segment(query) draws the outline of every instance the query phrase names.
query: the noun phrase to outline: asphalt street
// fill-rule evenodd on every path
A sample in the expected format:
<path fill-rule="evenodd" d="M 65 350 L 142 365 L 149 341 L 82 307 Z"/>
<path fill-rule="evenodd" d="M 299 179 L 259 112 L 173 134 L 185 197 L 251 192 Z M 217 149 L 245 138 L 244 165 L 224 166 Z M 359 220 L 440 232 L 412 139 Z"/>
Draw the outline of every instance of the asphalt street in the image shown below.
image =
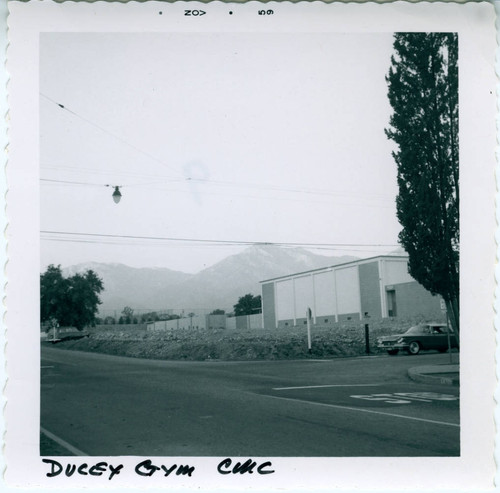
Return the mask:
<path fill-rule="evenodd" d="M 41 455 L 138 456 L 261 456 L 265 457 L 440 456 L 456 456 L 460 454 L 459 387 L 419 383 L 408 379 L 407 370 L 412 366 L 447 363 L 449 355 L 433 354 L 364 357 L 327 360 L 244 362 L 182 362 L 135 359 L 43 347 L 41 366 Z"/>

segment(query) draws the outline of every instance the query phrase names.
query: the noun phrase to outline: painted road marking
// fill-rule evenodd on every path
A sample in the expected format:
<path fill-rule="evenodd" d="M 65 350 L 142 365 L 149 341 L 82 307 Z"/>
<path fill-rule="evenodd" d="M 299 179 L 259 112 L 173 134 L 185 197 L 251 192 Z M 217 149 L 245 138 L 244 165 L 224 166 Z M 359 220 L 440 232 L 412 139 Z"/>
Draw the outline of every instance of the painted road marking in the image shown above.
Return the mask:
<path fill-rule="evenodd" d="M 383 384 L 333 384 L 331 385 L 326 385 L 304 386 L 287 387 L 275 388 L 271 389 L 274 390 L 286 390 L 307 389 L 321 388 L 342 387 L 360 387 L 379 386 Z"/>
<path fill-rule="evenodd" d="M 64 440 L 55 435 L 44 428 L 40 426 L 40 431 L 49 438 L 64 448 L 72 453 L 77 456 L 87 456 L 90 455 L 84 452 L 83 452 L 70 444 Z"/>
<path fill-rule="evenodd" d="M 291 398 L 268 395 L 262 395 L 265 397 L 289 401 L 299 403 L 309 404 L 323 407 L 327 407 L 337 409 L 342 409 L 357 412 L 361 412 L 410 420 L 454 427 L 460 427 L 459 424 L 428 419 L 409 416 L 401 415 L 395 413 L 391 413 L 361 408 L 355 408 L 347 406 L 338 405 L 304 400 Z"/>
<path fill-rule="evenodd" d="M 350 395 L 351 398 L 361 399 L 371 401 L 380 401 L 393 404 L 409 404 L 415 401 L 422 402 L 445 401 L 453 401 L 458 400 L 458 397 L 453 395 L 430 392 L 423 392 L 405 393 L 400 392 L 396 393 L 388 393 L 364 395 Z"/>

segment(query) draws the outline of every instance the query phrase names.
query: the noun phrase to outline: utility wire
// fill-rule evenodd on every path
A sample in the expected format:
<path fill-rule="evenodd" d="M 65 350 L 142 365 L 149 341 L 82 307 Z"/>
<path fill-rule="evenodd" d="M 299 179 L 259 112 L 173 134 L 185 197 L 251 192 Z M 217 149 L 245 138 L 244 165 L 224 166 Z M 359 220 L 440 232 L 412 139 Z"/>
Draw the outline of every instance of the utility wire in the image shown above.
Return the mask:
<path fill-rule="evenodd" d="M 233 186 L 255 188 L 276 191 L 284 191 L 298 193 L 326 195 L 352 195 L 352 191 L 344 192 L 336 192 L 318 189 L 305 189 L 287 188 L 248 183 L 241 183 L 230 181 L 222 181 L 207 179 L 188 178 L 184 177 L 180 181 L 186 180 L 224 186 Z M 65 106 L 46 95 L 40 92 L 40 95 L 52 103 L 90 125 L 109 135 L 115 139 L 163 166 L 178 175 L 182 175 L 179 171 L 168 165 L 158 158 L 138 147 L 134 145 L 117 135 Z M 381 197 L 387 196 L 389 194 L 378 194 L 370 193 L 369 195 Z M 365 192 L 363 195 L 366 196 Z"/>
<path fill-rule="evenodd" d="M 88 124 L 98 129 L 108 135 L 138 152 L 146 156 L 150 159 L 158 163 L 164 167 L 172 171 L 178 175 L 182 174 L 177 170 L 168 165 L 161 160 L 149 153 L 132 144 L 126 140 L 83 116 L 70 109 L 64 105 L 59 102 L 40 92 L 40 95 L 47 100 L 58 106 L 61 109 L 73 115 Z"/>
<path fill-rule="evenodd" d="M 42 241 L 50 241 L 59 242 L 91 244 L 100 245 L 125 245 L 135 247 L 142 247 L 141 243 L 129 241 L 107 240 L 98 241 L 100 240 L 84 239 L 47 237 L 42 239 Z M 347 252 L 351 253 L 355 252 L 364 253 L 380 253 L 380 249 L 370 248 L 335 247 L 307 247 L 307 249 L 334 252 Z M 184 244 L 182 248 L 196 248 L 233 247 L 236 245 L 205 244 L 201 244 Z M 164 244 L 149 245 L 164 248 L 175 247 L 175 245 Z M 280 246 L 280 248 L 296 248 L 294 247 Z M 391 248 L 395 248 L 399 245 L 392 245 Z"/>
<path fill-rule="evenodd" d="M 306 201 L 310 203 L 335 205 L 337 207 L 341 206 L 350 207 L 359 207 L 363 208 L 370 207 L 392 209 L 393 205 L 387 205 L 372 203 L 371 200 L 376 200 L 375 197 L 363 197 L 364 203 L 360 202 L 360 200 L 353 196 L 351 198 L 356 202 L 341 202 L 336 200 L 333 202 L 322 195 L 316 200 L 309 198 L 300 200 L 300 202 Z M 240 200 L 245 198 L 253 200 L 268 200 L 287 201 L 298 202 L 297 198 L 279 196 L 275 194 L 271 196 L 252 195 L 237 193 L 230 193 L 226 192 L 222 193 L 202 191 L 203 196 L 222 196 L 229 199 L 235 197 Z M 129 188 L 131 187 L 138 188 L 147 186 L 163 192 L 186 194 L 192 194 L 191 190 L 176 188 L 167 188 L 154 182 L 140 184 L 130 185 L 119 185 L 120 188 Z M 112 185 L 95 184 L 86 182 L 78 182 L 58 180 L 41 179 L 39 180 L 51 185 L 65 185 L 69 184 L 73 185 L 106 186 Z M 263 188 L 262 192 L 267 191 Z"/>
<path fill-rule="evenodd" d="M 148 178 L 155 178 L 155 181 L 146 183 L 136 184 L 136 186 L 156 185 L 160 185 L 164 183 L 181 182 L 194 182 L 216 186 L 250 188 L 254 188 L 260 190 L 266 190 L 282 192 L 298 193 L 333 196 L 345 196 L 352 197 L 358 195 L 363 197 L 380 198 L 393 198 L 392 194 L 387 194 L 359 192 L 359 193 L 350 190 L 344 192 L 321 189 L 303 189 L 280 187 L 270 185 L 251 183 L 246 183 L 230 181 L 223 181 L 207 179 L 189 178 L 175 179 L 159 177 L 156 175 L 147 175 L 135 173 L 123 173 L 133 176 Z M 55 169 L 53 170 L 64 169 L 71 171 L 80 172 L 80 169 L 68 167 L 41 167 L 45 169 Z M 85 168 L 86 171 L 104 174 L 113 174 L 113 172 L 107 172 L 95 169 Z M 73 183 L 77 184 L 79 182 L 63 181 L 59 181 L 62 183 Z M 41 179 L 41 181 L 47 181 L 58 182 L 58 180 L 45 180 Z"/>
<path fill-rule="evenodd" d="M 70 238 L 60 238 L 66 241 L 73 237 L 77 239 L 89 238 L 114 239 L 160 241 L 177 242 L 200 243 L 219 245 L 248 246 L 269 246 L 292 247 L 320 248 L 325 247 L 335 248 L 340 247 L 396 247 L 399 245 L 393 244 L 367 244 L 345 243 L 327 243 L 273 242 L 241 241 L 243 240 L 223 240 L 165 237 L 128 235 L 102 234 L 68 232 L 42 230 L 41 235 L 62 235 Z M 45 238 L 48 239 L 56 239 L 54 238 Z"/>

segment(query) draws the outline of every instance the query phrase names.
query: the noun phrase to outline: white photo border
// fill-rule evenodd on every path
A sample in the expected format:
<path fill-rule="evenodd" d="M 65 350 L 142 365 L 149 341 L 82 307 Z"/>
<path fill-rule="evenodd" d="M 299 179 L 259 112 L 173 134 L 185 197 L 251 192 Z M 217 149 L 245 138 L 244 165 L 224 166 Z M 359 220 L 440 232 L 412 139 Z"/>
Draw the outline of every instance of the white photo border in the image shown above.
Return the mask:
<path fill-rule="evenodd" d="M 94 490 L 109 488 L 153 488 L 217 490 L 230 489 L 301 491 L 305 490 L 464 491 L 492 490 L 495 473 L 494 450 L 495 337 L 493 304 L 495 251 L 495 196 L 496 100 L 494 7 L 488 3 L 432 3 L 344 4 L 271 2 L 263 5 L 277 13 L 263 22 L 253 13 L 264 4 L 254 2 L 229 4 L 238 15 L 227 17 L 228 4 L 220 2 L 202 3 L 195 2 L 59 3 L 44 0 L 37 2 L 9 2 L 9 47 L 7 51 L 9 123 L 9 135 L 7 219 L 8 263 L 6 269 L 7 384 L 5 391 L 5 491 L 26 488 L 49 490 L 85 487 Z M 40 32 L 174 32 L 358 32 L 454 31 L 459 33 L 460 58 L 461 256 L 461 326 L 471 329 L 461 332 L 461 456 L 437 458 L 272 458 L 275 475 L 224 478 L 215 471 L 220 458 L 190 457 L 184 461 L 196 466 L 196 476 L 168 482 L 162 477 L 142 478 L 134 474 L 133 466 L 142 459 L 131 457 L 92 459 L 125 464 L 124 471 L 110 482 L 105 478 L 48 478 L 38 451 L 39 421 L 39 266 L 38 75 L 38 41 Z M 186 5 L 211 13 L 194 23 L 182 15 Z M 78 464 L 89 460 L 76 456 L 71 462 Z"/>

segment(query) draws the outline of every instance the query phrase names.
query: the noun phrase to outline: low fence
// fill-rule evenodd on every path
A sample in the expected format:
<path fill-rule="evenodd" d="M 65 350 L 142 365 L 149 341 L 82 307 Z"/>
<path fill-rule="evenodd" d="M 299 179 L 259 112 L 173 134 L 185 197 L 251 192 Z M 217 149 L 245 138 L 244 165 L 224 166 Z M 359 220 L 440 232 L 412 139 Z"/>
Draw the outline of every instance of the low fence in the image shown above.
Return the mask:
<path fill-rule="evenodd" d="M 147 331 L 178 330 L 186 330 L 193 329 L 200 330 L 207 329 L 211 330 L 218 329 L 238 330 L 255 329 L 263 329 L 263 323 L 262 314 L 249 315 L 234 317 L 228 317 L 225 315 L 217 315 L 195 316 L 188 318 L 184 318 L 165 321 L 150 322 L 147 326 Z"/>
<path fill-rule="evenodd" d="M 171 330 L 206 329 L 206 320 L 205 316 L 194 316 L 190 317 L 177 319 L 165 321 L 149 322 L 147 326 L 147 330 L 159 330 L 157 331 L 166 330 Z"/>
<path fill-rule="evenodd" d="M 254 314 L 252 315 L 246 315 L 234 317 L 228 317 L 226 320 L 226 328 L 235 330 L 256 329 L 263 329 L 263 323 L 262 314 Z"/>

